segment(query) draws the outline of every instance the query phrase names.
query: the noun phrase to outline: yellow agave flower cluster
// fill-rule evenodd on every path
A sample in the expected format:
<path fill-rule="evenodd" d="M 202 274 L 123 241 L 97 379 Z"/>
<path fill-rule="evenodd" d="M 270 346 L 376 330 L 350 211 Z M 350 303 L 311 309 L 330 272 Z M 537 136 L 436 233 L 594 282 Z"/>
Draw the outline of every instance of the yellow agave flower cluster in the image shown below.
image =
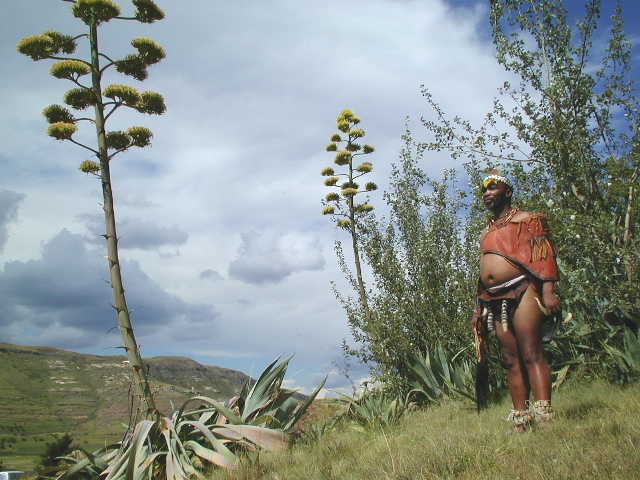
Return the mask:
<path fill-rule="evenodd" d="M 95 21 L 99 24 L 120 16 L 120 8 L 117 3 L 111 0 L 77 0 L 73 6 L 72 11 L 74 16 L 78 18 L 88 25 Z M 129 17 L 126 19 L 134 19 L 143 23 L 151 23 L 164 18 L 164 12 L 151 0 L 133 0 L 132 2 L 136 8 L 134 17 Z"/>
<path fill-rule="evenodd" d="M 17 50 L 21 53 L 29 57 L 34 61 L 41 60 L 60 53 L 69 54 L 75 53 L 76 45 L 75 39 L 71 36 L 53 30 L 49 30 L 42 34 L 30 36 L 23 39 L 17 44 Z"/>
<path fill-rule="evenodd" d="M 147 67 L 156 63 L 165 58 L 166 54 L 163 48 L 153 40 L 148 38 L 137 38 L 132 40 L 131 45 L 139 52 L 136 54 L 129 54 L 121 60 L 116 61 L 116 71 L 132 77 L 140 81 L 144 80 L 148 77 Z"/>
<path fill-rule="evenodd" d="M 339 192 L 332 192 L 326 195 L 324 202 L 329 203 L 323 207 L 322 214 L 327 215 L 339 214 L 343 216 L 349 216 L 343 212 L 339 212 L 341 197 L 347 199 L 347 205 L 352 214 L 370 212 L 375 208 L 367 203 L 355 204 L 353 200 L 357 194 L 377 190 L 377 185 L 373 182 L 366 182 L 364 190 L 359 190 L 359 185 L 353 180 L 373 171 L 373 163 L 365 161 L 358 165 L 354 166 L 354 157 L 371 153 L 375 150 L 373 146 L 366 144 L 362 145 L 356 141 L 365 136 L 365 130 L 357 126 L 361 120 L 349 109 L 345 109 L 337 117 L 337 128 L 340 133 L 331 134 L 330 142 L 326 147 L 327 152 L 336 152 L 333 163 L 339 167 L 345 167 L 337 173 L 333 167 L 326 167 L 321 171 L 321 175 L 327 177 L 324 181 L 325 186 L 338 188 Z M 336 224 L 342 228 L 350 228 L 351 222 L 347 219 L 339 219 Z M 340 184 L 340 176 L 346 181 Z M 338 148 L 341 143 L 343 148 Z"/>

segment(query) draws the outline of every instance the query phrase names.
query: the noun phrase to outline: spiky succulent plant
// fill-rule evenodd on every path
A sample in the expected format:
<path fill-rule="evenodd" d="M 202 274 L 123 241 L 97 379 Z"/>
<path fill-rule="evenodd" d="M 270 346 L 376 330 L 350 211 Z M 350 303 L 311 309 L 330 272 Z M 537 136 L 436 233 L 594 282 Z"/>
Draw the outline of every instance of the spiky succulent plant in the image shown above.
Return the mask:
<path fill-rule="evenodd" d="M 93 478 L 103 477 L 107 480 L 141 480 L 165 478 L 169 480 L 203 479 L 207 470 L 214 468 L 232 469 L 237 467 L 243 453 L 259 450 L 276 450 L 285 448 L 290 442 L 292 432 L 324 385 L 326 378 L 305 400 L 296 400 L 295 391 L 281 388 L 290 359 L 282 360 L 278 358 L 265 368 L 257 380 L 245 383 L 239 394 L 224 403 L 202 396 L 192 397 L 169 416 L 161 416 L 151 420 L 146 419 L 138 423 L 122 443 L 109 446 L 91 454 L 84 451 L 77 456 L 64 458 L 68 466 L 57 478 L 63 480 L 78 478 L 78 473 Z"/>

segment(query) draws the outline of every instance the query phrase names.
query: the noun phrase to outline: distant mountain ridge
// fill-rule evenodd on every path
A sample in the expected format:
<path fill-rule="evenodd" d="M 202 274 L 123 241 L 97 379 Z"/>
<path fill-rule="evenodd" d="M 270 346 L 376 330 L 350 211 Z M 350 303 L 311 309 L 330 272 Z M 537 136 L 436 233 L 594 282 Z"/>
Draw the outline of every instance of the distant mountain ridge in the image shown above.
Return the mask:
<path fill-rule="evenodd" d="M 125 356 L 106 356 L 78 353 L 50 347 L 21 346 L 0 342 L 0 458 L 8 465 L 10 460 L 18 466 L 30 465 L 32 457 L 41 453 L 45 442 L 50 441 L 53 434 L 71 433 L 80 445 L 93 448 L 110 441 L 117 440 L 124 430 L 122 424 L 129 421 L 132 385 L 130 368 Z M 207 366 L 185 357 L 153 357 L 144 359 L 159 409 L 167 414 L 193 394 L 199 394 L 223 401 L 235 395 L 250 377 L 242 372 L 215 366 Z"/>

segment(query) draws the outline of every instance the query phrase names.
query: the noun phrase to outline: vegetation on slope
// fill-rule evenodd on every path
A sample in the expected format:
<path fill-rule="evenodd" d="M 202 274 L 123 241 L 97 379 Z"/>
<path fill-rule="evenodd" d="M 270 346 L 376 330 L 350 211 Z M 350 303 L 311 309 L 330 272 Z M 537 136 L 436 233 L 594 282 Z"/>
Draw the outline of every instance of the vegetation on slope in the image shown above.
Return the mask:
<path fill-rule="evenodd" d="M 26 347 L 4 343 L 0 343 L 0 412 L 0 456 L 9 467 L 30 470 L 37 462 L 37 457 L 44 451 L 46 443 L 52 441 L 53 436 L 70 432 L 78 445 L 91 450 L 122 437 L 122 423 L 127 423 L 129 418 L 129 399 L 131 376 L 124 356 L 103 356 L 82 354 L 48 347 Z M 157 397 L 158 406 L 164 411 L 170 411 L 172 403 L 177 406 L 193 394 L 200 393 L 219 400 L 226 399 L 237 393 L 249 377 L 241 372 L 222 368 L 202 365 L 190 359 L 179 357 L 157 357 L 144 360 L 149 366 L 150 377 Z"/>
<path fill-rule="evenodd" d="M 211 479 L 334 479 L 424 479 L 447 478 L 465 479 L 490 478 L 637 478 L 640 473 L 640 458 L 636 455 L 640 444 L 640 419 L 634 414 L 640 407 L 640 386 L 616 387 L 603 383 L 582 384 L 566 386 L 555 398 L 559 417 L 546 427 L 523 434 L 508 435 L 509 424 L 503 420 L 509 408 L 508 398 L 477 416 L 470 401 L 448 401 L 434 407 L 408 413 L 396 427 L 363 429 L 345 423 L 315 443 L 300 443 L 288 451 L 262 454 L 257 462 L 247 463 L 239 470 L 229 473 L 220 471 L 211 473 Z"/>

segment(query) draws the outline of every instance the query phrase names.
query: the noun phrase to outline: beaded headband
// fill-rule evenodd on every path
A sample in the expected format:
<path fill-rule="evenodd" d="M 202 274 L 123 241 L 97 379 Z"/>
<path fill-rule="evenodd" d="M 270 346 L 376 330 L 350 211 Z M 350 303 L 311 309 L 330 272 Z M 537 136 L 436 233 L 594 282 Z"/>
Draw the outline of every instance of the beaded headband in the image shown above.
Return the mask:
<path fill-rule="evenodd" d="M 491 183 L 496 182 L 501 182 L 512 188 L 513 186 L 509 179 L 507 177 L 495 174 L 491 174 L 484 178 L 484 179 L 482 183 L 482 186 L 485 190 Z"/>

